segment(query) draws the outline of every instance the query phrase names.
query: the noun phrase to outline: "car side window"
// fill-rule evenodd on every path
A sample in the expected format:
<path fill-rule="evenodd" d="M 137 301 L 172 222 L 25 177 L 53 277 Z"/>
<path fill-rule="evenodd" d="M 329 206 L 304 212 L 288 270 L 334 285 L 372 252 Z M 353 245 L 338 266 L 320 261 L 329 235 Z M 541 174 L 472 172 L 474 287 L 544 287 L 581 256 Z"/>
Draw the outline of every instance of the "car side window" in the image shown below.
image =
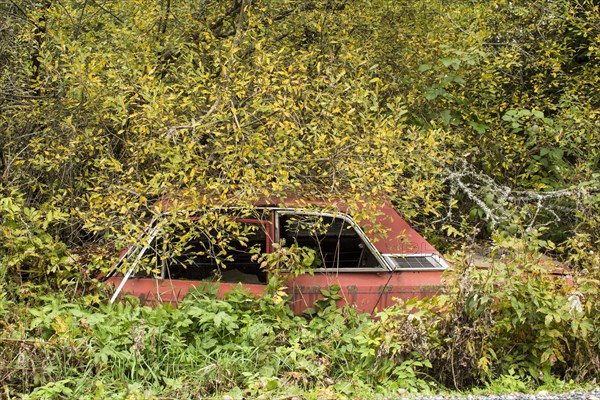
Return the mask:
<path fill-rule="evenodd" d="M 251 283 L 259 284 L 266 283 L 266 273 L 260 269 L 260 264 L 253 258 L 253 254 L 262 254 L 267 251 L 268 221 L 250 220 L 235 221 L 225 229 L 206 231 L 197 226 L 194 221 L 181 224 L 176 228 L 167 229 L 153 241 L 149 250 L 145 256 L 142 267 L 136 272 L 135 277 L 159 277 L 164 279 L 195 280 L 208 280 L 213 281 Z"/>
<path fill-rule="evenodd" d="M 329 270 L 374 268 L 381 269 L 379 262 L 361 236 L 348 220 L 344 217 L 304 213 L 283 213 L 278 216 L 279 236 L 280 241 L 286 245 L 296 244 L 303 247 L 308 247 L 316 250 L 321 259 L 322 268 Z"/>

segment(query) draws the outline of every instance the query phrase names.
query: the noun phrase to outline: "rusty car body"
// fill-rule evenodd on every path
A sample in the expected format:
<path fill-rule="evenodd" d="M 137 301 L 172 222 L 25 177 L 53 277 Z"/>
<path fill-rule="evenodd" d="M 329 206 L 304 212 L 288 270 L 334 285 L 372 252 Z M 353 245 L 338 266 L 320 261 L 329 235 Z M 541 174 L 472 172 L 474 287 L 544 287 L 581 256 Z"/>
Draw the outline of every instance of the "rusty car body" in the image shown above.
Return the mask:
<path fill-rule="evenodd" d="M 191 253 L 168 257 L 161 256 L 161 230 L 157 224 L 149 224 L 141 241 L 124 252 L 114 270 L 105 280 L 117 287 L 111 301 L 115 301 L 123 293 L 133 294 L 147 303 L 166 302 L 177 303 L 193 288 L 208 284 L 215 286 L 219 296 L 239 285 L 258 296 L 265 291 L 268 277 L 252 253 L 270 254 L 279 246 L 297 245 L 315 249 L 318 259 L 312 271 L 292 278 L 286 284 L 291 308 L 298 313 L 313 305 L 316 300 L 322 297 L 321 290 L 336 285 L 340 287 L 341 303 L 349 303 L 361 311 L 371 313 L 389 306 L 399 298 L 404 299 L 433 295 L 440 286 L 441 274 L 448 266 L 437 250 L 409 225 L 388 202 L 358 206 L 351 210 L 344 202 L 303 201 L 290 199 L 282 201 L 264 201 L 256 204 L 252 214 L 230 213 L 229 218 L 248 228 L 249 236 L 244 240 L 230 242 L 230 255 L 225 262 L 218 263 L 207 249 L 207 233 L 186 247 Z M 154 273 L 140 273 L 139 262 L 149 256 L 157 262 Z M 182 267 L 178 262 L 194 260 Z M 213 228 L 209 235 L 220 236 Z M 209 208 L 223 214 L 224 209 Z M 362 214 L 358 221 L 353 214 Z"/>

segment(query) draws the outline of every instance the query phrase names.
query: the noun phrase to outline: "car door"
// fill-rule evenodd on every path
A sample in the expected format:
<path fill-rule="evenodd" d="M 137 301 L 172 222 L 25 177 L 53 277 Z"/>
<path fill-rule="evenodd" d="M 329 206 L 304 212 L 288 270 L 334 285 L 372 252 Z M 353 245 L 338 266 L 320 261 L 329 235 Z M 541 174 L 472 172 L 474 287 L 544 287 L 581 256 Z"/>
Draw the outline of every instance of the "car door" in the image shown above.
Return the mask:
<path fill-rule="evenodd" d="M 389 269 L 384 259 L 357 224 L 345 213 L 327 213 L 315 211 L 280 210 L 275 213 L 275 238 L 283 246 L 296 245 L 313 249 L 317 254 L 317 262 L 313 267 L 314 275 L 304 274 L 294 278 L 289 284 L 291 295 L 291 306 L 296 313 L 313 306 L 314 302 L 322 296 L 321 290 L 336 285 L 340 286 L 341 303 L 350 303 L 362 311 L 372 313 L 386 294 L 386 286 L 391 277 Z"/>
<path fill-rule="evenodd" d="M 116 274 L 108 278 L 108 282 L 116 286 L 117 290 L 112 301 L 122 292 L 140 297 L 144 303 L 179 302 L 192 288 L 203 287 L 208 291 L 215 291 L 219 297 L 236 286 L 241 285 L 252 293 L 259 294 L 264 291 L 267 276 L 253 256 L 271 251 L 273 231 L 270 212 L 251 217 L 234 214 L 223 218 L 220 211 L 215 213 L 221 222 L 208 228 L 199 222 L 199 218 L 191 218 L 187 221 L 179 221 L 177 225 L 150 229 L 151 235 L 143 239 L 141 244 L 132 247 L 121 260 L 129 261 L 125 274 Z"/>

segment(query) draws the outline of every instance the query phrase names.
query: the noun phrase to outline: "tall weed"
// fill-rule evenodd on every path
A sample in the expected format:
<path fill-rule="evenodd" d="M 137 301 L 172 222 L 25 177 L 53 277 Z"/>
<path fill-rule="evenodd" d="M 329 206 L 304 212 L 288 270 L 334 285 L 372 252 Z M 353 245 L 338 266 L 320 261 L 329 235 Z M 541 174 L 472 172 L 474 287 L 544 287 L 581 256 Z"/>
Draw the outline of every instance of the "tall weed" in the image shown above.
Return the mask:
<path fill-rule="evenodd" d="M 506 256 L 494 258 L 489 268 L 477 268 L 466 262 L 457 262 L 446 278 L 445 292 L 433 298 L 401 302 L 374 317 L 358 313 L 351 307 L 337 307 L 339 287 L 323 289 L 323 297 L 305 315 L 293 315 L 277 287 L 258 299 L 240 288 L 219 299 L 205 287 L 192 291 L 176 308 L 168 303 L 151 308 L 140 305 L 137 298 L 126 298 L 122 303 L 91 305 L 83 300 L 74 303 L 59 295 L 39 297 L 36 303 L 3 301 L 0 337 L 0 384 L 7 395 L 27 394 L 32 398 L 146 398 L 158 395 L 179 398 L 200 398 L 227 393 L 237 397 L 270 397 L 285 393 L 309 394 L 321 398 L 369 396 L 389 397 L 406 392 L 425 392 L 448 388 L 496 387 L 506 381 L 523 390 L 558 381 L 591 381 L 600 378 L 597 291 L 589 274 L 582 278 L 551 275 L 531 249 L 521 247 L 528 242 L 500 241 L 495 251 Z"/>
<path fill-rule="evenodd" d="M 428 374 L 445 386 L 462 389 L 482 384 L 503 376 L 514 376 L 540 383 L 555 378 L 581 380 L 597 379 L 599 367 L 598 334 L 599 323 L 595 300 L 598 289 L 583 288 L 577 279 L 567 275 L 554 275 L 540 260 L 540 256 L 529 241 L 498 240 L 496 251 L 504 256 L 493 258 L 490 266 L 485 268 L 476 267 L 465 261 L 458 262 L 446 277 L 444 294 L 433 298 L 402 303 L 381 313 L 379 323 L 374 325 L 368 337 L 372 342 L 371 357 L 381 364 L 403 362 L 408 359 L 420 374 Z M 378 372 L 391 370 L 389 366 Z"/>

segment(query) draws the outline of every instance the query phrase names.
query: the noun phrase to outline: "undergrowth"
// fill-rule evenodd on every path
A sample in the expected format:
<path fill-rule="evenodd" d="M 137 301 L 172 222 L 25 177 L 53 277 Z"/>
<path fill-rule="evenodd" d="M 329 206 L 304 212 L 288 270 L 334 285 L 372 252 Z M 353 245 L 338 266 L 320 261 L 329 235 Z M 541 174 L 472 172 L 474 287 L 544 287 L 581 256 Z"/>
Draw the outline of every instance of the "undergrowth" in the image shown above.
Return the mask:
<path fill-rule="evenodd" d="M 210 288 L 197 288 L 176 307 L 166 303 L 152 308 L 141 305 L 135 297 L 114 305 L 94 301 L 92 297 L 68 299 L 59 294 L 32 297 L 0 295 L 0 387 L 4 398 L 48 399 L 69 398 L 89 399 L 202 398 L 228 395 L 234 398 L 267 398 L 296 395 L 311 398 L 391 397 L 407 393 L 427 393 L 449 391 L 525 392 L 547 388 L 559 390 L 582 384 L 595 384 L 600 376 L 600 325 L 596 270 L 590 266 L 585 276 L 553 276 L 541 265 L 535 253 L 518 247 L 516 242 L 507 241 L 497 248 L 505 257 L 496 257 L 489 268 L 476 268 L 458 261 L 447 275 L 444 292 L 433 298 L 400 302 L 371 318 L 348 307 L 336 307 L 339 288 L 326 289 L 311 315 L 294 315 L 277 289 L 257 299 L 240 288 L 218 300 Z"/>

